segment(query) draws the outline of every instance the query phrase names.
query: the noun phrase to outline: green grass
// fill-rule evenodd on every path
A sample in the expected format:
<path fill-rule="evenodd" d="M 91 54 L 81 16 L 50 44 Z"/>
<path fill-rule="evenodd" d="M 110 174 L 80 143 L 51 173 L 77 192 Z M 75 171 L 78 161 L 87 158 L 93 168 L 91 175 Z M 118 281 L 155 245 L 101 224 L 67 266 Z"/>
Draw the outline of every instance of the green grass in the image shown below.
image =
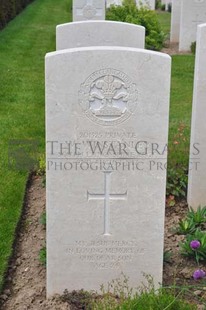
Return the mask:
<path fill-rule="evenodd" d="M 162 30 L 167 34 L 169 34 L 170 30 L 170 23 L 171 17 L 171 13 L 163 11 L 156 11 L 158 19 L 162 27 Z"/>
<path fill-rule="evenodd" d="M 15 229 L 20 216 L 21 212 L 28 172 L 23 172 L 13 171 L 8 168 L 8 144 L 10 139 L 29 139 L 38 140 L 39 143 L 38 150 L 39 155 L 44 152 L 44 137 L 45 133 L 44 124 L 44 57 L 47 52 L 55 50 L 55 28 L 57 24 L 63 23 L 71 20 L 71 0 L 37 0 L 31 4 L 4 29 L 0 33 L 0 96 L 0 169 L 1 173 L 0 182 L 0 290 L 2 286 L 4 274 L 7 268 L 8 260 L 11 254 Z"/>

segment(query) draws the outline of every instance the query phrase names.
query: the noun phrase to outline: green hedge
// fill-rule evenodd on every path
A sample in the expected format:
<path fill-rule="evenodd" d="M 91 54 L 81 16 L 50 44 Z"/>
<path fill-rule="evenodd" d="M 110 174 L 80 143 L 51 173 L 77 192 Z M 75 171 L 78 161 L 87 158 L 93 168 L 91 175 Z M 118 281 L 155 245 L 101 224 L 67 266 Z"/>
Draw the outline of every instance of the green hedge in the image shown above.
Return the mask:
<path fill-rule="evenodd" d="M 23 10 L 27 5 L 33 1 L 34 0 L 0 0 L 0 29 L 1 29 L 11 20 Z"/>

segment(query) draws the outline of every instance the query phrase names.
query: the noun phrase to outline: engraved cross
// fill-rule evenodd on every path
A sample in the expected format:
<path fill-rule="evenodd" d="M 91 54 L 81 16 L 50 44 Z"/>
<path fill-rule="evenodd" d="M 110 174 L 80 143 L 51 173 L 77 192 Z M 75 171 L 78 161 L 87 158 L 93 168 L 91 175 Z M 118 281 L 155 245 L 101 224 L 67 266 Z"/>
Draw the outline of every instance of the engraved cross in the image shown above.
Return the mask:
<path fill-rule="evenodd" d="M 127 196 L 127 190 L 125 193 L 121 194 L 112 194 L 110 193 L 111 183 L 111 173 L 113 172 L 104 172 L 104 193 L 102 194 L 96 194 L 88 192 L 87 193 L 87 197 L 88 201 L 93 200 L 104 200 L 104 235 L 108 236 L 111 234 L 109 233 L 110 227 L 110 200 L 126 200 Z"/>

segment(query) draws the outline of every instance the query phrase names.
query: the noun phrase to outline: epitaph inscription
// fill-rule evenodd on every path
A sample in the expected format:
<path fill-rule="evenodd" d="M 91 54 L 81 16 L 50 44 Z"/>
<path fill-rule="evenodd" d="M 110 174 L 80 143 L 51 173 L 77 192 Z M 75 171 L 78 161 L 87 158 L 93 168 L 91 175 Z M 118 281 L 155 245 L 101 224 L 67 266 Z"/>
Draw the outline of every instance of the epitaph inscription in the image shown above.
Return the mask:
<path fill-rule="evenodd" d="M 91 74 L 81 86 L 79 93 L 79 102 L 86 116 L 93 121 L 98 124 L 105 126 L 110 126 L 121 123 L 128 119 L 134 112 L 137 105 L 137 96 L 138 94 L 136 84 L 132 83 L 131 79 L 124 73 L 120 71 L 112 69 L 102 69 Z"/>
<path fill-rule="evenodd" d="M 140 256 L 145 254 L 145 249 L 138 244 L 135 240 L 128 240 L 114 241 L 106 240 L 102 241 L 92 240 L 90 242 L 82 240 L 78 240 L 74 244 L 69 246 L 67 249 L 68 256 L 69 255 L 75 256 L 80 262 L 84 262 L 91 265 L 94 269 L 117 269 L 126 263 L 130 263 L 134 260 L 137 255 Z"/>

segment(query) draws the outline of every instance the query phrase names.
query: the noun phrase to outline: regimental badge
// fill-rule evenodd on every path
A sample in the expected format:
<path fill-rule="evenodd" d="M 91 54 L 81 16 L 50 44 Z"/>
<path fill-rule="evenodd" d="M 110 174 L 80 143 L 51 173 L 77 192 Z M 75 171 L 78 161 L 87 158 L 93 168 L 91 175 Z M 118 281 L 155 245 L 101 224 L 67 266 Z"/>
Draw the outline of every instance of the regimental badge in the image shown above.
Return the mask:
<path fill-rule="evenodd" d="M 136 84 L 132 83 L 131 79 L 124 73 L 120 71 L 113 69 L 103 69 L 92 73 L 81 86 L 79 93 L 79 102 L 86 116 L 93 121 L 98 124 L 105 126 L 109 126 L 121 123 L 125 121 L 133 114 L 135 110 L 137 105 L 138 93 L 137 89 Z"/>

